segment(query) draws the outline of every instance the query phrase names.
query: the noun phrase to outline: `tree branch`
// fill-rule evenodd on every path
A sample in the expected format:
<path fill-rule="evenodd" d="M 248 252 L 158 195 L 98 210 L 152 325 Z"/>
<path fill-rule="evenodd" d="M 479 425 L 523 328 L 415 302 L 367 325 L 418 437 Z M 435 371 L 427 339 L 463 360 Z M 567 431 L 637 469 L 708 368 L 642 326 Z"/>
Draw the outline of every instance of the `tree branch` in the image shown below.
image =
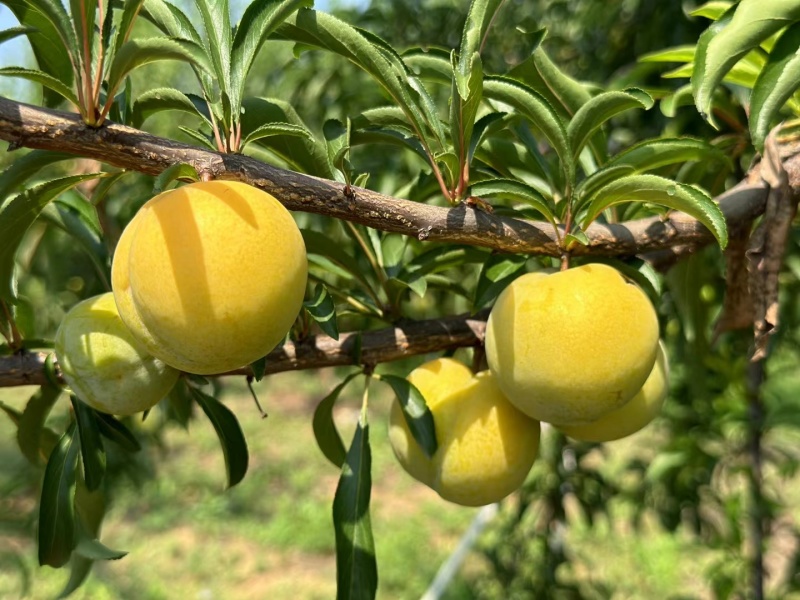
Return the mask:
<path fill-rule="evenodd" d="M 213 178 L 244 181 L 263 189 L 277 198 L 290 210 L 311 212 L 425 240 L 481 246 L 507 252 L 560 256 L 558 244 L 553 228 L 547 223 L 501 217 L 474 209 L 463 203 L 451 209 L 396 198 L 361 188 L 352 188 L 356 194 L 346 194 L 342 184 L 277 168 L 243 155 L 216 153 L 109 122 L 98 128 L 90 128 L 75 114 L 35 107 L 0 97 L 0 139 L 10 142 L 11 148 L 26 147 L 60 151 L 98 160 L 110 165 L 155 176 L 174 163 L 187 163 Z M 711 234 L 699 221 L 680 213 L 672 213 L 668 219 L 649 218 L 618 224 L 593 224 L 588 229 L 589 245 L 575 247 L 573 255 L 629 256 L 679 246 L 699 247 L 714 241 Z M 749 223 L 764 211 L 767 191 L 756 165 L 747 179 L 717 199 L 732 231 Z M 792 187 L 800 193 L 800 147 L 784 147 L 784 158 Z"/>
<path fill-rule="evenodd" d="M 465 315 L 404 323 L 396 326 L 373 331 L 342 333 L 337 341 L 325 335 L 311 336 L 300 342 L 284 344 L 269 354 L 266 361 L 265 375 L 287 371 L 351 365 L 373 365 L 419 355 L 481 344 L 484 339 L 486 312 L 473 316 Z M 46 383 L 44 364 L 48 353 L 40 352 L 27 352 L 15 355 L 0 357 L 0 388 L 29 385 L 41 385 Z M 251 369 L 247 367 L 223 375 L 252 374 Z M 360 359 L 356 354 L 359 335 L 361 339 Z"/>

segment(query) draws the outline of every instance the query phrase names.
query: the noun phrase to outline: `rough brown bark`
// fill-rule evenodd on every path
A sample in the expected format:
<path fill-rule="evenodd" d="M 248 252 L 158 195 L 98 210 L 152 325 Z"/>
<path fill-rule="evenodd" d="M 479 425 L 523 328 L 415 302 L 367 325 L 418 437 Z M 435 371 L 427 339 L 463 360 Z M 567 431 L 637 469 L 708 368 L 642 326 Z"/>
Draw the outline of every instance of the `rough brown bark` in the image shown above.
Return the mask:
<path fill-rule="evenodd" d="M 291 210 L 311 212 L 425 240 L 476 245 L 506 252 L 560 255 L 555 233 L 547 223 L 501 217 L 471 208 L 464 203 L 454 208 L 445 208 L 387 196 L 370 190 L 353 188 L 355 194 L 346 195 L 342 184 L 273 167 L 250 157 L 212 152 L 109 122 L 98 129 L 87 127 L 77 114 L 55 111 L 24 104 L 0 97 L 0 139 L 10 142 L 13 147 L 27 147 L 60 151 L 98 160 L 113 166 L 153 175 L 176 163 L 189 163 L 199 172 L 214 178 L 244 181 L 270 192 Z M 611 256 L 633 255 L 680 246 L 697 247 L 714 241 L 711 233 L 696 220 L 680 213 L 672 213 L 667 220 L 655 217 L 618 224 L 594 224 L 588 228 L 589 245 L 575 247 L 572 253 Z M 717 199 L 732 231 L 764 212 L 767 191 L 756 166 L 748 179 Z M 800 191 L 800 147 L 784 148 L 785 164 L 792 187 Z"/>
<path fill-rule="evenodd" d="M 466 315 L 404 323 L 396 326 L 373 331 L 344 333 L 336 340 L 324 335 L 311 336 L 300 342 L 294 343 L 290 342 L 276 349 L 267 356 L 265 375 L 286 371 L 349 365 L 373 365 L 413 356 L 451 349 L 478 345 L 483 342 L 485 327 L 485 313 L 473 317 Z M 27 352 L 17 355 L 0 357 L 0 388 L 27 385 L 41 385 L 46 383 L 44 364 L 48 353 L 40 352 Z M 249 367 L 226 374 L 253 374 Z M 357 357 L 359 335 L 361 350 Z"/>

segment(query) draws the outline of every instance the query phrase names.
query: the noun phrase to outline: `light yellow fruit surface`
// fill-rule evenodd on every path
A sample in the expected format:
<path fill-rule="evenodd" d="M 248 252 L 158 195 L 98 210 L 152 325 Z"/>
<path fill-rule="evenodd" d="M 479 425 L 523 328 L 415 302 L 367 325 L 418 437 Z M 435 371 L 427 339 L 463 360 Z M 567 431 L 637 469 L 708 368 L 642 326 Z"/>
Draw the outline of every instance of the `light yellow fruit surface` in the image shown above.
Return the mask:
<path fill-rule="evenodd" d="M 413 477 L 437 491 L 443 499 L 466 506 L 481 506 L 501 500 L 523 483 L 537 455 L 540 431 L 539 423 L 525 416 L 510 404 L 499 390 L 491 373 L 485 371 L 474 376 L 464 365 L 452 359 L 442 358 L 428 362 L 414 370 L 407 379 L 421 391 L 434 418 L 438 447 L 432 459 L 426 457 L 409 430 L 398 401 L 394 402 L 390 415 L 389 438 L 395 454 L 403 468 Z"/>
<path fill-rule="evenodd" d="M 668 362 L 663 345 L 660 344 L 656 362 L 644 385 L 634 397 L 623 406 L 588 424 L 571 427 L 559 427 L 561 431 L 576 440 L 592 442 L 606 442 L 620 439 L 636 433 L 652 421 L 660 411 L 668 392 L 669 371 Z"/>
<path fill-rule="evenodd" d="M 271 351 L 286 335 L 301 308 L 307 280 L 307 260 L 303 239 L 290 213 L 272 196 L 251 186 L 239 182 L 214 181 L 196 183 L 162 193 L 145 204 L 123 233 L 112 267 L 112 284 L 122 318 L 151 353 L 178 369 L 197 374 L 219 373 L 249 364 Z"/>
<path fill-rule="evenodd" d="M 639 391 L 652 370 L 658 347 L 659 328 L 656 313 L 648 298 L 637 286 L 627 283 L 618 271 L 604 264 L 589 264 L 549 275 L 531 273 L 516 279 L 499 296 L 488 318 L 485 344 L 489 369 L 497 376 L 498 385 L 514 405 L 532 418 L 558 425 L 571 426 L 589 423 L 622 406 Z"/>
<path fill-rule="evenodd" d="M 166 395 L 178 379 L 179 372 L 148 353 L 142 344 L 137 341 L 120 318 L 112 292 L 82 301 L 72 308 L 63 319 L 55 337 L 55 350 L 57 361 L 65 380 L 79 398 L 97 410 L 110 414 L 129 415 L 149 409 Z"/>

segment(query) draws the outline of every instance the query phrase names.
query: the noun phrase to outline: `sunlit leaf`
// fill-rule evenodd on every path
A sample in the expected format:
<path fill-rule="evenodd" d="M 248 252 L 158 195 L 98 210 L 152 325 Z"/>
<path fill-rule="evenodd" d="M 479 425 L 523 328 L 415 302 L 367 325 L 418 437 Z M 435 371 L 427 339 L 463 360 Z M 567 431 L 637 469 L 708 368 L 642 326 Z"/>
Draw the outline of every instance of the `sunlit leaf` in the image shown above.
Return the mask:
<path fill-rule="evenodd" d="M 528 259 L 528 255 L 516 254 L 498 254 L 491 254 L 483 265 L 475 291 L 473 306 L 477 310 L 496 298 L 507 285 L 522 273 Z"/>
<path fill-rule="evenodd" d="M 195 182 L 201 180 L 194 166 L 186 163 L 175 163 L 164 170 L 155 178 L 152 191 L 153 195 L 159 194 L 169 187 L 174 181 Z"/>
<path fill-rule="evenodd" d="M 648 109 L 653 106 L 653 101 L 649 94 L 641 90 L 635 89 L 605 92 L 592 98 L 581 106 L 570 121 L 567 129 L 569 141 L 575 160 L 579 156 L 584 146 L 588 141 L 593 132 L 599 128 L 608 120 L 621 113 L 634 108 L 641 108 Z"/>
<path fill-rule="evenodd" d="M 474 196 L 485 198 L 500 198 L 518 202 L 523 202 L 538 211 L 549 222 L 554 223 L 554 218 L 552 206 L 552 201 L 547 198 L 540 192 L 533 187 L 523 182 L 509 179 L 491 179 L 482 181 L 471 186 L 471 191 Z"/>
<path fill-rule="evenodd" d="M 0 76 L 19 77 L 39 84 L 52 91 L 71 102 L 73 105 L 78 106 L 78 101 L 77 97 L 71 88 L 66 85 L 60 80 L 42 71 L 19 67 L 5 67 L 0 69 Z"/>
<path fill-rule="evenodd" d="M 586 217 L 581 221 L 584 228 L 596 218 L 603 210 L 618 203 L 635 201 L 656 204 L 684 212 L 700 221 L 709 229 L 723 248 L 727 245 L 727 229 L 724 215 L 718 206 L 707 193 L 696 187 L 680 183 L 654 175 L 631 175 L 611 182 L 597 191 L 590 202 Z"/>
<path fill-rule="evenodd" d="M 757 149 L 763 151 L 764 142 L 770 129 L 771 124 L 781 109 L 800 85 L 800 55 L 797 50 L 800 45 L 800 23 L 796 23 L 783 32 L 770 53 L 767 63 L 761 71 L 754 85 L 750 101 L 750 116 L 749 121 L 752 140 Z"/>
<path fill-rule="evenodd" d="M 203 99 L 195 95 L 189 95 L 172 88 L 156 88 L 145 91 L 138 96 L 133 106 L 131 121 L 132 126 L 138 128 L 151 116 L 159 112 L 167 110 L 176 110 L 188 113 L 199 117 L 210 125 L 211 123 L 207 105 Z"/>
<path fill-rule="evenodd" d="M 700 37 L 695 56 L 695 66 L 692 76 L 692 83 L 696 106 L 700 112 L 710 123 L 714 124 L 711 108 L 713 91 L 737 61 L 763 41 L 784 27 L 800 19 L 800 3 L 792 1 L 763 2 L 762 0 L 743 0 L 710 26 Z"/>

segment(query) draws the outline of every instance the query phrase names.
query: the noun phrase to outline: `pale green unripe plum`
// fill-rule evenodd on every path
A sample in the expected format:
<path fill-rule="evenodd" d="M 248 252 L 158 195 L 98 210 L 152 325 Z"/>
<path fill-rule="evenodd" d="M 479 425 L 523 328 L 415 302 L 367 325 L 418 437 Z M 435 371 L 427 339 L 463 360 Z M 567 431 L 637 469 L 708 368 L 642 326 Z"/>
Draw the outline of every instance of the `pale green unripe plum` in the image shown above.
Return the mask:
<path fill-rule="evenodd" d="M 525 416 L 510 404 L 500 391 L 491 373 L 487 371 L 475 375 L 460 362 L 447 358 L 440 358 L 424 364 L 413 371 L 408 378 L 421 392 L 434 418 L 438 447 L 431 459 L 425 455 L 408 428 L 398 401 L 394 402 L 390 415 L 389 438 L 394 452 L 402 467 L 414 478 L 435 490 L 444 499 L 464 506 L 480 506 L 499 501 L 522 485 L 538 453 L 540 426 L 538 422 Z"/>
<path fill-rule="evenodd" d="M 642 387 L 653 368 L 658 348 L 659 326 L 655 309 L 641 289 L 625 280 L 618 271 L 604 264 L 589 264 L 551 274 L 531 273 L 516 279 L 499 296 L 488 318 L 485 344 L 489 368 L 495 375 L 501 390 L 516 407 L 534 419 L 562 426 L 571 426 L 589 423 L 626 404 Z"/>
<path fill-rule="evenodd" d="M 59 367 L 68 385 L 81 400 L 101 412 L 118 415 L 130 415 L 150 409 L 162 399 L 176 383 L 180 372 L 148 353 L 146 349 L 131 333 L 121 319 L 112 293 L 106 293 L 83 301 L 73 307 L 65 316 L 57 332 L 55 340 L 55 352 Z"/>
<path fill-rule="evenodd" d="M 668 394 L 669 370 L 667 357 L 663 345 L 660 344 L 656 362 L 650 375 L 641 389 L 628 403 L 593 422 L 584 425 L 558 428 L 565 434 L 576 440 L 591 442 L 604 442 L 618 440 L 638 432 L 651 422 L 659 413 Z"/>

